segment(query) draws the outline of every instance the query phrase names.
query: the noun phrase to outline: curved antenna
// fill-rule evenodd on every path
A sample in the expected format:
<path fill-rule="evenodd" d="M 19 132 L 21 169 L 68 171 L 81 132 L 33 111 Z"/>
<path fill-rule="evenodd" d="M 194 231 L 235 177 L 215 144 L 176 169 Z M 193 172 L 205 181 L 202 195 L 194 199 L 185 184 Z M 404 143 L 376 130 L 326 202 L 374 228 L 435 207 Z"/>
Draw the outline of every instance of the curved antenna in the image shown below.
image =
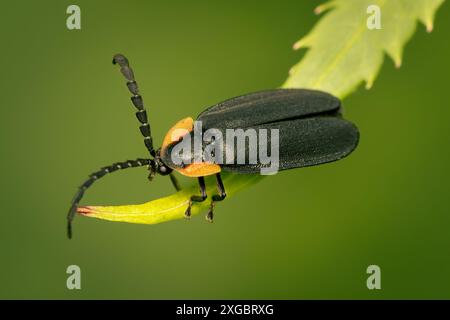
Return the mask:
<path fill-rule="evenodd" d="M 151 130 L 149 122 L 148 124 L 147 114 L 144 105 L 142 97 L 139 93 L 139 89 L 132 69 L 129 65 L 128 59 L 124 55 L 120 54 L 116 54 L 113 58 L 113 64 L 119 64 L 121 72 L 127 81 L 127 86 L 129 90 L 132 94 L 131 100 L 133 104 L 138 111 L 136 112 L 136 116 L 141 125 L 140 126 L 140 131 L 144 138 L 144 143 L 151 156 L 155 157 L 156 153 L 153 147 L 153 140 L 151 134 Z"/>
<path fill-rule="evenodd" d="M 120 169 L 125 169 L 135 167 L 139 167 L 149 165 L 151 171 L 154 171 L 154 161 L 151 159 L 138 159 L 134 160 L 129 160 L 122 162 L 118 162 L 106 167 L 101 168 L 100 170 L 89 175 L 89 179 L 87 180 L 80 186 L 78 191 L 72 201 L 72 204 L 69 210 L 67 217 L 68 224 L 67 225 L 67 235 L 70 240 L 72 237 L 72 222 L 75 216 L 78 205 L 82 198 L 85 192 L 93 183 L 107 174 L 116 171 Z"/>

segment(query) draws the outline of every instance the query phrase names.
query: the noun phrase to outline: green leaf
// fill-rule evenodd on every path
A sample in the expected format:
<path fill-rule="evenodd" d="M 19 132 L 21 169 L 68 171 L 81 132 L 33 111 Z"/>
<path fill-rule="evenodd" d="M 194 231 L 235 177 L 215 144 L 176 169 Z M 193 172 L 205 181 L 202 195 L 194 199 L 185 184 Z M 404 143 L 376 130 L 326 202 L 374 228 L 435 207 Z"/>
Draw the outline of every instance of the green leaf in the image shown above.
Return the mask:
<path fill-rule="evenodd" d="M 364 80 L 367 88 L 371 87 L 379 71 L 386 52 L 393 60 L 398 68 L 401 64 L 403 47 L 413 34 L 419 20 L 426 26 L 428 31 L 432 31 L 434 14 L 444 0 L 334 0 L 316 8 L 316 14 L 328 11 L 316 25 L 310 33 L 294 44 L 294 49 L 309 48 L 303 59 L 291 69 L 290 74 L 283 87 L 298 88 L 310 88 L 329 92 L 342 98 L 356 88 Z M 169 196 L 138 205 L 114 206 L 92 206 L 79 208 L 79 213 L 86 216 L 107 220 L 134 223 L 153 224 L 183 218 L 190 196 L 199 192 L 198 186 L 193 186 Z M 223 181 L 227 191 L 228 197 L 254 183 L 258 182 L 263 177 L 258 175 L 238 175 L 223 173 Z M 381 11 L 381 29 L 368 30 L 367 20 L 371 15 L 366 12 L 369 5 L 378 5 Z M 202 203 L 195 203 L 192 208 L 192 216 L 207 209 L 210 204 L 209 200 Z M 208 178 L 207 191 L 210 195 L 215 193 L 215 183 Z"/>
<path fill-rule="evenodd" d="M 386 52 L 392 59 L 397 67 L 401 67 L 403 47 L 413 34 L 418 20 L 424 24 L 430 33 L 433 28 L 433 20 L 435 12 L 444 0 L 334 0 L 316 8 L 315 12 L 320 13 L 326 10 L 330 10 L 325 15 L 307 35 L 294 44 L 294 49 L 309 48 L 303 59 L 290 70 L 290 75 L 284 85 L 286 87 L 302 87 L 326 91 L 342 98 L 356 88 L 362 81 L 366 81 L 366 89 L 371 87 L 381 67 Z M 367 28 L 367 22 L 373 15 L 367 8 L 372 5 L 378 5 L 381 15 L 381 29 L 372 29 Z"/>
<path fill-rule="evenodd" d="M 86 216 L 112 221 L 146 224 L 153 224 L 183 218 L 191 195 L 199 193 L 199 186 L 192 186 L 169 196 L 138 205 L 108 206 L 91 206 L 79 208 L 79 213 Z M 227 191 L 227 198 L 237 192 L 260 180 L 263 177 L 259 175 L 240 175 L 225 173 L 222 174 L 222 179 Z M 195 215 L 205 210 L 210 206 L 210 201 L 206 201 L 199 203 L 195 203 L 192 207 L 191 215 Z M 216 185 L 214 179 L 209 178 L 206 182 L 208 195 L 216 193 Z"/>

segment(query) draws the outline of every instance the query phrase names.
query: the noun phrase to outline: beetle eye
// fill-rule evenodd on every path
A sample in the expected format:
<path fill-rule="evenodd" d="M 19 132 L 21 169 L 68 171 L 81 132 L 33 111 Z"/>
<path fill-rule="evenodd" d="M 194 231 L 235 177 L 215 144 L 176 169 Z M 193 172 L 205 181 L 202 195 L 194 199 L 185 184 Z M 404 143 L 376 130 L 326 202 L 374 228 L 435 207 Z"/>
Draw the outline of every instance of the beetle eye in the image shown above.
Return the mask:
<path fill-rule="evenodd" d="M 167 169 L 165 166 L 161 166 L 160 168 L 160 172 L 162 173 L 166 173 Z"/>

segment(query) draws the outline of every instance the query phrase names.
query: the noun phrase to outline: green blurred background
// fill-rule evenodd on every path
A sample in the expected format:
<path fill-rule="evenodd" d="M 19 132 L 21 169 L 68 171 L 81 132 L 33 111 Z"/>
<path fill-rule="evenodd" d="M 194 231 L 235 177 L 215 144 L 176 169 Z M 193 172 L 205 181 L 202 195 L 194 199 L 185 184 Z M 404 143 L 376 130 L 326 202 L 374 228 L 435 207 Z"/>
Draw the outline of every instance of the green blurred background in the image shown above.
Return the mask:
<path fill-rule="evenodd" d="M 126 1 L 75 1 L 81 8 L 82 30 L 68 31 L 65 24 L 68 1 L 16 1 L 3 4 L 0 25 L 2 43 L 1 96 L 1 249 L 0 298 L 144 298 L 157 299 L 236 298 L 276 299 L 325 298 L 450 298 L 450 214 L 448 204 L 450 114 L 448 94 L 450 13 L 446 2 L 437 13 L 434 33 L 427 34 L 422 24 L 406 47 L 403 66 L 397 71 L 387 58 L 372 90 L 360 89 L 345 100 L 346 116 L 360 127 L 361 135 L 360 147 L 346 160 L 322 166 L 288 171 L 268 178 L 218 205 L 214 224 L 207 224 L 202 216 L 150 226 L 108 222 L 77 216 L 72 242 L 65 238 L 65 216 L 76 188 L 89 173 L 111 162 L 146 156 L 124 80 L 111 64 L 113 53 L 122 52 L 130 58 L 148 108 L 155 140 L 159 144 L 166 130 L 183 116 L 195 116 L 207 106 L 236 95 L 280 86 L 287 77 L 287 71 L 304 53 L 291 51 L 291 45 L 310 30 L 318 18 L 312 13 L 317 1 Z M 169 179 L 159 178 L 149 184 L 145 167 L 110 175 L 89 190 L 82 204 L 117 204 L 140 203 L 173 193 Z M 82 273 L 82 290 L 69 291 L 66 287 L 66 267 L 72 264 L 80 265 Z M 366 267 L 372 264 L 380 265 L 382 273 L 382 290 L 369 291 L 366 286 Z"/>

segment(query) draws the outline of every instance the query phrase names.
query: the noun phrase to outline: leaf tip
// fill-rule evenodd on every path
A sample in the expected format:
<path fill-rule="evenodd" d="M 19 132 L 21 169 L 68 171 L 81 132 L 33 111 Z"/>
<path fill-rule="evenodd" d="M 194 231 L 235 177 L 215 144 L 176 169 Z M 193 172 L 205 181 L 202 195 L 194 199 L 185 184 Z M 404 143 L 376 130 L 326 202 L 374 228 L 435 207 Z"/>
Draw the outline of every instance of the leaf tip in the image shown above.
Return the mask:
<path fill-rule="evenodd" d="M 294 67 L 291 67 L 288 72 L 289 76 L 291 76 L 294 72 Z"/>
<path fill-rule="evenodd" d="M 308 47 L 310 44 L 310 38 L 309 36 L 305 36 L 293 44 L 293 49 L 295 50 L 299 50 L 299 49 Z"/>
<path fill-rule="evenodd" d="M 298 40 L 300 41 L 295 42 L 292 47 L 294 51 L 295 50 L 299 50 L 303 45 L 303 44 L 302 40 Z"/>
<path fill-rule="evenodd" d="M 313 11 L 314 11 L 314 14 L 319 15 L 322 11 L 323 13 L 324 8 L 323 10 L 323 5 L 321 5 L 317 6 Z"/>
<path fill-rule="evenodd" d="M 77 213 L 81 214 L 82 215 L 88 215 L 94 212 L 91 207 L 78 207 L 77 209 Z"/>
<path fill-rule="evenodd" d="M 433 31 L 434 26 L 432 21 L 427 21 L 426 26 L 426 30 L 429 34 L 430 33 Z"/>
<path fill-rule="evenodd" d="M 330 2 L 324 3 L 318 6 L 313 10 L 314 12 L 314 14 L 318 15 L 331 8 L 335 5 L 334 4 L 331 0 Z"/>

